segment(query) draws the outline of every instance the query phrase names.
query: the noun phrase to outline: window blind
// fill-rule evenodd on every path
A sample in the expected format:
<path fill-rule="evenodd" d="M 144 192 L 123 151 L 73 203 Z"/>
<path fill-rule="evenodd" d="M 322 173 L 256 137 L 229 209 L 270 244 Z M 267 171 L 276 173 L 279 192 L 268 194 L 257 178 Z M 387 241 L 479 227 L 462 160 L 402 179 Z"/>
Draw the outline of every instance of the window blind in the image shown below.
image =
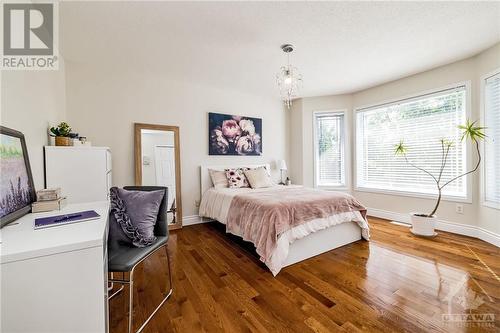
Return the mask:
<path fill-rule="evenodd" d="M 442 152 L 441 139 L 451 140 L 455 142 L 449 153 L 448 161 L 442 176 L 442 183 L 464 172 L 466 167 L 466 154 L 465 143 L 460 141 L 460 130 L 456 127 L 465 122 L 466 100 L 466 89 L 464 85 L 455 88 L 424 95 L 410 99 L 359 110 L 357 114 L 356 152 L 357 158 L 357 187 L 362 188 L 406 192 L 424 194 L 433 194 L 437 192 L 434 180 L 428 175 L 408 165 L 403 156 L 396 156 L 394 152 L 394 146 L 402 140 L 409 149 L 407 155 L 411 162 L 429 171 L 437 177 L 440 169 Z M 467 188 L 465 178 L 461 178 L 444 188 L 443 194 L 448 196 L 467 197 Z"/>
<path fill-rule="evenodd" d="M 320 113 L 315 115 L 315 156 L 316 186 L 340 186 L 345 185 L 344 166 L 344 148 L 343 144 L 344 140 L 344 115 L 339 113 Z"/>
<path fill-rule="evenodd" d="M 485 184 L 484 188 L 485 192 L 485 201 L 500 204 L 500 118 L 500 72 L 486 79 L 485 84 L 485 91 L 484 101 L 485 112 L 484 117 L 486 129 L 485 132 L 487 136 L 484 146 L 485 160 Z"/>

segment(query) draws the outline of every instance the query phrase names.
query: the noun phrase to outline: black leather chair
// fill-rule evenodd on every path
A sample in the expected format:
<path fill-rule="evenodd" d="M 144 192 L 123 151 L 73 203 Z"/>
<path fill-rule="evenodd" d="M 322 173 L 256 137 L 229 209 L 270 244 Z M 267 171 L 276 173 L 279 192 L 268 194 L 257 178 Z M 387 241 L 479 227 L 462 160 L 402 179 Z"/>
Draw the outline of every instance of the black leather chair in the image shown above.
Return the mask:
<path fill-rule="evenodd" d="M 133 286 L 134 282 L 133 278 L 135 269 L 140 263 L 164 247 L 166 251 L 169 279 L 168 291 L 161 302 L 136 332 L 141 332 L 148 323 L 173 292 L 172 283 L 172 278 L 168 248 L 168 235 L 167 214 L 168 190 L 166 187 L 152 186 L 125 186 L 125 190 L 153 191 L 158 190 L 164 190 L 165 194 L 161 203 L 156 224 L 154 229 L 154 233 L 157 239 L 152 245 L 142 248 L 138 248 L 120 243 L 111 239 L 108 242 L 108 272 L 112 273 L 109 282 L 121 284 L 122 286 L 108 298 L 110 300 L 122 291 L 126 283 L 129 287 L 129 309 L 128 332 L 131 333 L 133 329 Z M 129 279 L 115 279 L 113 273 L 129 273 Z M 116 223 L 114 215 L 110 213 L 110 223 Z"/>

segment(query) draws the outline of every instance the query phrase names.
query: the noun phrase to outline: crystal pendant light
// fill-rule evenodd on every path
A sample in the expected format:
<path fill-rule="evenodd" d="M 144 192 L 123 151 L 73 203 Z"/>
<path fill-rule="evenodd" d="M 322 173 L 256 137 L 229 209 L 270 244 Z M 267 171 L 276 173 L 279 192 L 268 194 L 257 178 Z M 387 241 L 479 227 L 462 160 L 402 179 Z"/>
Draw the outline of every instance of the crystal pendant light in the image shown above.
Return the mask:
<path fill-rule="evenodd" d="M 290 54 L 293 50 L 293 46 L 290 44 L 285 44 L 280 47 L 287 56 L 287 65 L 281 67 L 280 71 L 276 75 L 277 83 L 280 90 L 280 93 L 283 100 L 289 110 L 292 104 L 292 99 L 297 96 L 298 91 L 301 86 L 302 82 L 302 75 L 298 72 L 297 68 L 290 64 Z"/>

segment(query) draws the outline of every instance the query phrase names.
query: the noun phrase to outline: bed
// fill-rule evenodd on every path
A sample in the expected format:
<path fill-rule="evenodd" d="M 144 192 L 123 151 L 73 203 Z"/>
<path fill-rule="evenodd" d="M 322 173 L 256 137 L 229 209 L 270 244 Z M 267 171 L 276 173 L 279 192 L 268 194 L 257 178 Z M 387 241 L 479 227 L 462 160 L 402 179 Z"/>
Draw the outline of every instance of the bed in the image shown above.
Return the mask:
<path fill-rule="evenodd" d="M 218 165 L 216 166 L 201 166 L 201 191 L 200 216 L 214 220 L 226 225 L 226 231 L 253 243 L 260 258 L 267 266 L 275 277 L 282 268 L 361 239 L 369 240 L 369 228 L 366 218 L 366 209 L 350 195 L 338 192 L 315 190 L 296 185 L 287 186 L 277 185 L 272 187 L 256 189 L 246 188 L 214 188 L 208 170 L 222 170 L 241 166 L 229 165 Z M 256 165 L 243 165 L 250 168 L 265 167 L 270 170 L 268 163 Z"/>

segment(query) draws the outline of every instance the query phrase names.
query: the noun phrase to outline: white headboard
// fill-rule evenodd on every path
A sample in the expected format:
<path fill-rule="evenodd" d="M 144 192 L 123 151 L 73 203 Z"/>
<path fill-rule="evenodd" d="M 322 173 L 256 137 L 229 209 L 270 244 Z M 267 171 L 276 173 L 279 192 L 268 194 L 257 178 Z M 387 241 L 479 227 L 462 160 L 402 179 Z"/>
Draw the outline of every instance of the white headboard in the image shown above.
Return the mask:
<path fill-rule="evenodd" d="M 216 170 L 220 170 L 222 171 L 229 168 L 235 168 L 242 167 L 255 168 L 264 166 L 270 174 L 270 164 L 228 164 L 226 165 L 201 165 L 201 172 L 200 176 L 201 182 L 201 195 L 203 195 L 209 188 L 213 187 L 212 181 L 209 173 L 209 169 Z"/>

